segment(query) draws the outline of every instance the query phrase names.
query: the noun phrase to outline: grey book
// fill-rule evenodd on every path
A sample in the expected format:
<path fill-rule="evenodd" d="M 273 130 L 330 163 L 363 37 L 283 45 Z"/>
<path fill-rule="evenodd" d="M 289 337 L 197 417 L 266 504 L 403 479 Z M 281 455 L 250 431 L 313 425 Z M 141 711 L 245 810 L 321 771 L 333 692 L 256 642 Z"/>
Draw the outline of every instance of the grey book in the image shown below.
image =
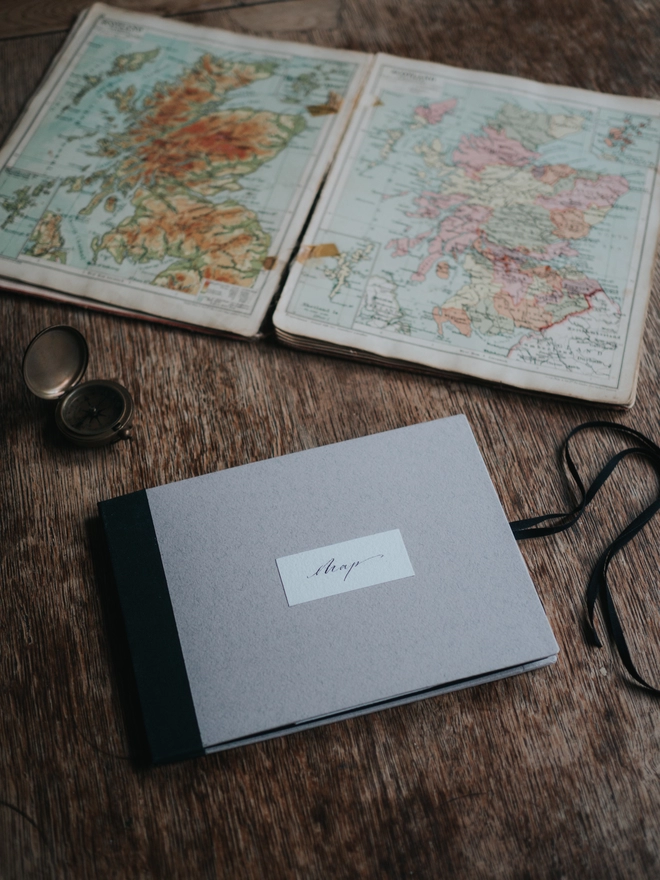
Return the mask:
<path fill-rule="evenodd" d="M 465 416 L 455 416 L 250 464 L 104 501 L 99 506 L 109 547 L 153 762 L 159 763 L 241 745 L 523 672 L 555 662 L 558 647 Z"/>

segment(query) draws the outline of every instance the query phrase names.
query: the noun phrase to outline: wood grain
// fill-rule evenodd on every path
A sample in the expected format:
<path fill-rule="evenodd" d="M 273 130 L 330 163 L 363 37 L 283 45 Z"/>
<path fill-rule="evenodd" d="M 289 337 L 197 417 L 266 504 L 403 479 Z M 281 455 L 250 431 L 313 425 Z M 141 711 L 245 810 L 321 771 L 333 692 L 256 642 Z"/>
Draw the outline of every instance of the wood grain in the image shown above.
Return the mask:
<path fill-rule="evenodd" d="M 11 0 L 0 0 L 0 39 L 8 39 L 66 31 L 70 28 L 78 14 L 92 3 L 87 0 L 61 0 L 46 5 L 40 0 L 25 0 L 21 3 Z M 144 0 L 137 5 L 131 0 L 117 0 L 109 5 L 159 15 L 185 17 L 186 14 L 225 8 L 248 6 L 254 3 L 264 6 L 281 0 Z"/>
<path fill-rule="evenodd" d="M 628 464 L 575 531 L 521 546 L 562 650 L 557 667 L 179 765 L 148 770 L 128 758 L 136 726 L 116 633 L 111 587 L 96 515 L 97 500 L 133 490 L 319 445 L 461 412 L 466 412 L 509 518 L 568 506 L 571 495 L 556 470 L 555 451 L 569 429 L 594 415 L 594 409 L 455 381 L 447 381 L 290 351 L 276 345 L 233 342 L 4 294 L 0 296 L 0 573 L 0 876 L 4 878 L 463 878 L 656 878 L 660 873 L 660 704 L 630 683 L 609 648 L 591 649 L 582 637 L 583 594 L 590 567 L 604 544 L 657 488 L 644 466 Z M 379 50 L 633 95 L 660 96 L 658 3 L 493 0 L 413 0 L 402 6 L 366 0 L 343 0 L 327 14 L 314 2 L 309 18 L 238 17 L 239 10 L 200 12 L 191 19 L 359 49 Z M 136 442 L 95 451 L 71 448 L 57 437 L 50 407 L 31 398 L 19 378 L 22 351 L 35 332 L 53 323 L 71 323 L 86 335 L 91 353 L 88 376 L 115 378 L 133 390 L 137 406 Z M 643 674 L 660 683 L 659 522 L 654 522 L 614 564 L 613 589 Z M 6 41 L 0 53 L 0 128 L 5 134 L 64 36 L 50 35 Z M 660 302 L 656 280 L 647 325 L 637 405 L 627 414 L 600 412 L 659 438 Z M 581 467 L 592 476 L 611 447 L 602 441 L 578 447 Z"/>

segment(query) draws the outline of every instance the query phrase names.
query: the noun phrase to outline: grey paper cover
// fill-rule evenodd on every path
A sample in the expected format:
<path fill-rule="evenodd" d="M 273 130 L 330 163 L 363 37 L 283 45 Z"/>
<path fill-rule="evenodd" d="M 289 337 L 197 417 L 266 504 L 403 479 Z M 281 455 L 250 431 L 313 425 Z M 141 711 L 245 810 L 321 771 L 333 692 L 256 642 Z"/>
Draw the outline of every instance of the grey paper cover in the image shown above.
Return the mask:
<path fill-rule="evenodd" d="M 177 627 L 203 746 L 207 749 L 245 738 L 252 738 L 325 716 L 476 679 L 512 674 L 529 664 L 542 665 L 554 659 L 558 648 L 465 416 L 456 416 L 238 467 L 146 491 Z M 399 529 L 415 575 L 295 605 L 289 606 L 275 560 L 289 555 Z"/>

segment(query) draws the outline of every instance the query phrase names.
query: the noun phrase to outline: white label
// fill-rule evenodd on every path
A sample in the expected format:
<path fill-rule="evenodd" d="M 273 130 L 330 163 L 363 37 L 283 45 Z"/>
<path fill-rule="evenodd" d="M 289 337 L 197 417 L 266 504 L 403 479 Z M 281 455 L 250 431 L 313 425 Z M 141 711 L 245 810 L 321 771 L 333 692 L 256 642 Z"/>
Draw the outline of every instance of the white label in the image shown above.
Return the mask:
<path fill-rule="evenodd" d="M 276 561 L 289 606 L 309 601 L 413 576 L 414 572 L 399 529 L 347 541 L 280 558 Z"/>

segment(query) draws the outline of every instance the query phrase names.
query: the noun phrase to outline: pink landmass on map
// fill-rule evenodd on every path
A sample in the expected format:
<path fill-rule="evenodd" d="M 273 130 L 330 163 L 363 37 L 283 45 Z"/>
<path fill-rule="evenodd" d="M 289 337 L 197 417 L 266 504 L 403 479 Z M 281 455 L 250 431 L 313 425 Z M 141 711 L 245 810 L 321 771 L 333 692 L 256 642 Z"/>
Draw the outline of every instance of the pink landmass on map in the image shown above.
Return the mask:
<path fill-rule="evenodd" d="M 438 233 L 429 244 L 428 255 L 419 265 L 411 280 L 418 282 L 423 281 L 433 265 L 443 253 L 456 256 L 472 246 L 481 233 L 481 227 L 487 222 L 491 215 L 493 209 L 479 205 L 465 205 L 459 207 L 454 214 L 444 220 L 439 226 Z"/>
<path fill-rule="evenodd" d="M 528 150 L 518 141 L 512 139 L 490 127 L 484 127 L 485 136 L 469 135 L 464 135 L 461 139 L 459 146 L 453 153 L 453 161 L 467 172 L 469 176 L 476 178 L 483 168 L 490 165 L 505 165 L 513 167 L 521 167 L 527 164 L 532 160 L 538 158 L 539 154 Z"/>
<path fill-rule="evenodd" d="M 436 218 L 442 212 L 460 203 L 468 197 L 457 193 L 447 196 L 429 191 L 424 191 L 420 196 L 414 199 L 414 203 L 417 205 L 419 210 L 415 212 L 407 212 L 407 216 L 415 217 Z"/>
<path fill-rule="evenodd" d="M 536 203 L 549 210 L 558 210 L 575 209 L 584 211 L 591 207 L 611 207 L 624 194 L 628 191 L 629 185 L 624 177 L 617 175 L 602 175 L 596 180 L 589 180 L 582 178 L 576 179 L 572 188 L 551 197 L 537 196 Z"/>
<path fill-rule="evenodd" d="M 566 319 L 589 310 L 591 306 L 591 297 L 602 290 L 598 282 L 587 278 L 575 281 L 566 280 L 550 266 L 542 266 L 527 270 L 530 274 L 540 276 L 545 283 L 545 290 L 538 292 L 535 296 L 514 300 L 509 290 L 503 287 L 493 296 L 493 305 L 498 313 L 513 320 L 516 326 L 529 328 L 539 331 L 556 326 Z M 575 304 L 575 309 L 559 317 L 553 309 L 566 298 Z M 583 307 L 578 307 L 581 300 Z"/>
<path fill-rule="evenodd" d="M 399 257 L 405 256 L 431 234 L 433 230 L 429 230 L 419 234 L 414 238 L 410 238 L 404 237 L 392 240 L 386 245 L 386 249 L 393 249 L 392 257 Z"/>
<path fill-rule="evenodd" d="M 603 290 L 600 284 L 597 280 L 586 277 L 579 279 L 562 279 L 563 292 L 567 295 L 573 297 L 583 296 L 588 298 Z"/>
<path fill-rule="evenodd" d="M 523 271 L 515 260 L 505 254 L 500 256 L 489 253 L 488 256 L 492 259 L 494 270 L 493 280 L 505 291 L 509 294 L 514 305 L 518 305 L 525 297 L 534 276 L 528 271 Z"/>
<path fill-rule="evenodd" d="M 510 297 L 512 306 L 517 307 L 524 299 L 534 278 L 538 278 L 544 283 L 545 293 L 538 291 L 535 295 L 536 300 L 544 303 L 557 302 L 561 300 L 566 282 L 562 275 L 546 261 L 562 252 L 559 248 L 562 243 L 551 245 L 543 253 L 519 252 L 489 243 L 481 252 L 493 266 L 494 281 L 501 285 L 501 291 Z M 529 259 L 543 261 L 540 265 L 529 265 Z M 526 265 L 525 269 L 521 267 L 521 259 Z"/>
<path fill-rule="evenodd" d="M 503 286 L 493 298 L 493 305 L 498 313 L 513 320 L 516 326 L 527 327 L 538 331 L 548 329 L 592 308 L 591 298 L 602 291 L 600 284 L 592 278 L 567 279 L 549 265 L 532 267 L 524 271 L 543 280 L 543 288 L 537 291 L 534 296 L 514 299 L 510 290 Z M 574 304 L 574 309 L 561 314 L 561 305 L 566 299 Z M 559 316 L 553 308 L 560 307 Z M 580 300 L 584 306 L 580 308 Z"/>
<path fill-rule="evenodd" d="M 453 110 L 457 103 L 456 99 L 449 99 L 442 102 L 437 102 L 427 106 L 418 106 L 415 110 L 415 115 L 423 119 L 428 123 L 433 125 L 439 123 L 445 114 Z"/>

